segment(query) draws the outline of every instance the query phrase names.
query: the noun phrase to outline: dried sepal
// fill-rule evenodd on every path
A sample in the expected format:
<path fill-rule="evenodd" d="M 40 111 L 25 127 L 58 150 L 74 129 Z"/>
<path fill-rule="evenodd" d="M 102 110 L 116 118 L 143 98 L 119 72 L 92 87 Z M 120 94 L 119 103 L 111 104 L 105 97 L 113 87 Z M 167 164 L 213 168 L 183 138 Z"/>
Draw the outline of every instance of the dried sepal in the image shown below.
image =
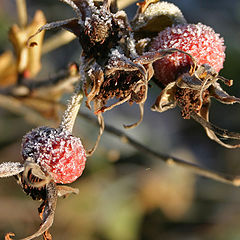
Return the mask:
<path fill-rule="evenodd" d="M 104 75 L 103 71 L 100 66 L 99 66 L 96 62 L 88 72 L 87 76 L 88 76 L 87 80 L 85 83 L 85 94 L 87 98 L 86 102 L 86 106 L 90 109 L 91 109 L 91 105 L 90 104 L 95 97 L 95 96 L 99 94 L 100 88 L 104 81 Z M 89 93 L 87 92 L 87 88 L 88 90 L 90 84 L 92 84 L 92 87 Z"/>
<path fill-rule="evenodd" d="M 74 30 L 76 28 L 72 27 L 69 27 L 69 30 L 68 27 L 69 26 L 76 26 L 74 25 L 78 26 L 78 19 L 76 18 L 72 18 L 70 19 L 57 21 L 52 23 L 48 23 L 42 26 L 36 30 L 33 34 L 28 37 L 26 44 L 29 47 L 33 47 L 38 46 L 38 44 L 34 39 L 37 35 L 46 30 L 49 30 L 61 28 L 67 28 L 67 30 L 71 31 L 71 32 L 75 33 Z M 76 31 L 79 32 L 79 31 L 80 30 Z"/>
<path fill-rule="evenodd" d="M 96 150 L 101 139 L 101 137 L 104 131 L 105 127 L 105 125 L 103 117 L 101 113 L 98 113 L 97 115 L 99 126 L 99 132 L 97 138 L 97 139 L 94 145 L 91 149 L 87 150 L 86 151 L 86 155 L 87 157 L 92 156 L 95 151 Z"/>
<path fill-rule="evenodd" d="M 138 9 L 137 13 L 131 23 L 132 26 L 137 35 L 139 35 L 142 37 L 146 36 L 148 37 L 156 35 L 158 33 L 167 27 L 178 24 L 183 24 L 187 23 L 181 11 L 178 7 L 171 3 L 159 1 L 157 0 L 146 0 L 143 2 L 138 3 L 139 8 Z"/>
<path fill-rule="evenodd" d="M 68 186 L 62 185 L 58 185 L 56 186 L 57 190 L 58 197 L 64 197 L 64 198 L 71 194 L 77 194 L 79 193 L 79 189 L 70 187 Z"/>
<path fill-rule="evenodd" d="M 240 103 L 240 98 L 239 98 L 232 96 L 231 96 L 226 92 L 222 89 L 219 83 L 215 83 L 214 86 L 209 89 L 210 92 L 212 97 L 214 97 L 214 98 L 222 103 L 227 104 Z"/>
<path fill-rule="evenodd" d="M 42 220 L 43 221 L 38 231 L 33 234 L 32 235 L 22 239 L 23 240 L 30 240 L 42 235 L 47 232 L 50 227 L 51 227 L 53 223 L 54 215 L 56 207 L 57 199 L 57 194 L 56 185 L 54 182 L 50 182 L 46 187 L 47 197 L 42 204 L 39 209 L 40 217 Z"/>
<path fill-rule="evenodd" d="M 40 166 L 36 163 L 34 161 L 32 158 L 29 158 L 25 161 L 24 166 L 24 170 L 22 174 L 23 180 L 23 181 L 27 183 L 28 186 L 35 188 L 39 188 L 43 187 L 51 181 L 52 179 L 50 176 L 45 174 L 42 170 Z M 31 179 L 30 175 L 31 177 L 32 174 L 34 177 L 35 178 Z M 38 181 L 34 181 L 37 177 Z M 31 175 L 28 174 L 30 173 Z"/>
<path fill-rule="evenodd" d="M 151 108 L 152 111 L 163 112 L 165 111 L 176 107 L 176 102 L 174 97 L 176 90 L 176 85 L 173 81 L 172 83 L 170 83 L 162 90 L 160 94 L 157 98 L 155 103 Z"/>
<path fill-rule="evenodd" d="M 144 110 L 144 103 L 140 103 L 138 104 L 139 108 L 140 116 L 138 121 L 132 124 L 126 125 L 124 123 L 123 127 L 126 129 L 129 129 L 137 127 L 142 121 L 143 120 Z"/>
<path fill-rule="evenodd" d="M 18 162 L 5 162 L 1 164 L 0 165 L 0 176 L 1 178 L 6 177 L 8 177 L 20 174 L 21 173 L 24 171 L 24 165 Z"/>
<path fill-rule="evenodd" d="M 224 140 L 240 140 L 240 133 L 230 132 L 228 130 L 220 128 L 216 126 L 209 122 L 209 105 L 205 105 L 201 110 L 200 114 L 198 114 L 194 112 L 191 113 L 191 117 L 196 121 L 201 124 L 204 128 L 209 138 L 216 142 L 222 146 L 228 148 L 232 148 L 232 149 L 240 147 L 240 144 L 229 143 L 229 144 L 223 141 Z"/>
<path fill-rule="evenodd" d="M 94 110 L 96 113 L 103 112 L 110 110 L 118 105 L 128 101 L 131 103 L 134 102 L 139 103 L 144 102 L 146 98 L 147 86 L 146 81 L 142 80 L 146 78 L 146 69 L 136 61 L 132 61 L 122 55 L 118 54 L 118 50 L 116 52 L 109 61 L 105 69 L 105 78 L 103 83 L 98 86 L 95 96 L 92 98 L 95 103 L 95 108 Z M 110 106 L 106 106 L 107 101 L 112 98 L 116 98 L 120 100 Z"/>

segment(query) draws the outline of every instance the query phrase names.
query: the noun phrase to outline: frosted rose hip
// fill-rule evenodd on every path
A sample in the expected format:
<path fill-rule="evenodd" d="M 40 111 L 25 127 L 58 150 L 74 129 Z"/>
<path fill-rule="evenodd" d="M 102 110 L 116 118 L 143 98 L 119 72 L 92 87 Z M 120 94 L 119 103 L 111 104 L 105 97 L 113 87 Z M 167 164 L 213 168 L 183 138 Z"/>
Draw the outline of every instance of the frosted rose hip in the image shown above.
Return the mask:
<path fill-rule="evenodd" d="M 70 133 L 64 130 L 47 127 L 40 127 L 33 130 L 24 136 L 22 144 L 22 154 L 24 161 L 29 157 L 33 158 L 35 162 L 41 166 L 42 170 L 49 173 L 56 183 L 64 183 L 62 184 L 70 183 L 74 181 L 79 177 L 80 177 L 85 167 L 86 158 L 86 154 L 80 139 L 71 135 Z"/>
<path fill-rule="evenodd" d="M 198 23 L 199 24 L 194 24 L 178 25 L 173 27 L 169 27 L 162 31 L 153 41 L 151 45 L 151 51 L 154 51 L 160 49 L 176 48 L 184 51 L 192 55 L 196 60 L 199 65 L 206 64 L 210 65 L 217 73 L 223 68 L 223 64 L 225 57 L 225 50 L 224 41 L 212 28 L 202 24 Z M 161 59 L 155 62 L 154 65 L 155 75 L 159 82 L 165 85 L 176 80 L 179 75 L 189 70 L 192 63 L 192 61 L 189 56 L 185 55 L 186 54 L 176 52 Z"/>

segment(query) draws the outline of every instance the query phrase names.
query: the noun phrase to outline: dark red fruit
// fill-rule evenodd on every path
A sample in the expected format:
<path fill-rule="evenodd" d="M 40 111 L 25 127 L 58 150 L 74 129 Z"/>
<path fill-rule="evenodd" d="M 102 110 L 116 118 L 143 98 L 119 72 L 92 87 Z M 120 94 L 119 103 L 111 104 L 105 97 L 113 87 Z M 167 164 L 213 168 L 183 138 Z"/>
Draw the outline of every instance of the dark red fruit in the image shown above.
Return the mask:
<path fill-rule="evenodd" d="M 45 173 L 49 173 L 55 182 L 64 184 L 73 182 L 79 177 L 80 177 L 85 167 L 86 157 L 85 149 L 83 147 L 80 139 L 71 135 L 68 131 L 58 128 L 57 129 L 48 127 L 38 127 L 40 128 L 34 129 L 23 137 L 22 148 L 22 156 L 25 161 L 30 157 L 40 166 Z"/>
<path fill-rule="evenodd" d="M 210 65 L 217 73 L 223 68 L 223 64 L 225 57 L 225 50 L 224 41 L 212 28 L 199 23 L 195 24 L 178 25 L 171 27 L 167 28 L 161 32 L 159 34 L 153 41 L 151 45 L 151 51 L 162 49 L 175 48 L 182 50 L 192 55 L 196 60 L 198 65 L 206 64 Z M 187 71 L 189 71 L 192 64 L 191 58 L 185 54 L 177 52 L 170 55 L 168 55 L 154 63 L 155 76 L 159 82 L 165 85 L 171 82 L 175 81 L 178 76 Z"/>

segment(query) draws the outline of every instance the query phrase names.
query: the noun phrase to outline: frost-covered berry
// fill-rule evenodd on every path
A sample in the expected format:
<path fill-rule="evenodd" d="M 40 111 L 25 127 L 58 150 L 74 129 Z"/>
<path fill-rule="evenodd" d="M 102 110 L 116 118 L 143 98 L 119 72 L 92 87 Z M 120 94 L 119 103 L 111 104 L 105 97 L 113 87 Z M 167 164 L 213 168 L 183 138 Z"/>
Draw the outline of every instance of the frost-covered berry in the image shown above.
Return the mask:
<path fill-rule="evenodd" d="M 223 64 L 225 57 L 225 52 L 224 40 L 210 27 L 199 23 L 197 24 L 192 24 L 178 25 L 171 27 L 166 28 L 166 29 L 159 33 L 157 37 L 153 41 L 151 45 L 151 51 L 162 49 L 175 48 L 182 50 L 192 55 L 196 60 L 198 65 L 206 64 L 210 65 L 217 73 L 223 68 Z M 177 52 L 170 55 L 168 55 L 154 63 L 155 76 L 159 82 L 165 85 L 176 80 L 177 77 L 183 73 L 190 70 L 192 62 L 191 58 L 185 54 Z"/>
<path fill-rule="evenodd" d="M 71 135 L 68 131 L 58 128 L 57 129 L 48 127 L 39 127 L 26 134 L 23 138 L 22 145 L 22 155 L 25 162 L 29 156 L 40 166 L 42 170 L 50 175 L 56 183 L 60 183 L 64 184 L 73 182 L 79 177 L 80 177 L 85 167 L 86 157 L 85 149 L 82 144 L 80 139 Z"/>

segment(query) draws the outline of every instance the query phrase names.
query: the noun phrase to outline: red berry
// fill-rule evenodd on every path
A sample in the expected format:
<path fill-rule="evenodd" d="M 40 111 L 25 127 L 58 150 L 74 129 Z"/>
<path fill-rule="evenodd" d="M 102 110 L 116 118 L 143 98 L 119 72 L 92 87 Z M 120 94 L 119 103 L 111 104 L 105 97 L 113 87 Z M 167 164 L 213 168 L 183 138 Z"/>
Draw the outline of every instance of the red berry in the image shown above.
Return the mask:
<path fill-rule="evenodd" d="M 172 27 L 167 28 L 161 32 L 159 34 L 153 41 L 151 45 L 151 51 L 162 49 L 175 48 L 182 50 L 192 55 L 196 60 L 198 65 L 206 64 L 210 65 L 217 73 L 223 68 L 223 64 L 225 57 L 225 52 L 224 40 L 210 27 L 204 25 L 200 23 L 196 24 L 177 25 Z M 190 70 L 190 68 L 192 61 L 190 57 L 182 53 L 177 52 L 170 55 L 168 55 L 154 63 L 155 76 L 162 84 L 166 85 L 171 82 L 175 81 L 178 76 L 183 73 Z"/>
<path fill-rule="evenodd" d="M 79 177 L 80 177 L 85 167 L 86 157 L 85 149 L 83 147 L 80 139 L 71 135 L 68 131 L 58 128 L 58 129 L 47 127 L 38 127 L 40 128 L 34 129 L 23 137 L 22 148 L 22 154 L 24 161 L 29 157 L 33 158 L 36 163 L 41 167 L 43 171 L 49 173 L 55 182 L 64 184 L 73 182 Z"/>

